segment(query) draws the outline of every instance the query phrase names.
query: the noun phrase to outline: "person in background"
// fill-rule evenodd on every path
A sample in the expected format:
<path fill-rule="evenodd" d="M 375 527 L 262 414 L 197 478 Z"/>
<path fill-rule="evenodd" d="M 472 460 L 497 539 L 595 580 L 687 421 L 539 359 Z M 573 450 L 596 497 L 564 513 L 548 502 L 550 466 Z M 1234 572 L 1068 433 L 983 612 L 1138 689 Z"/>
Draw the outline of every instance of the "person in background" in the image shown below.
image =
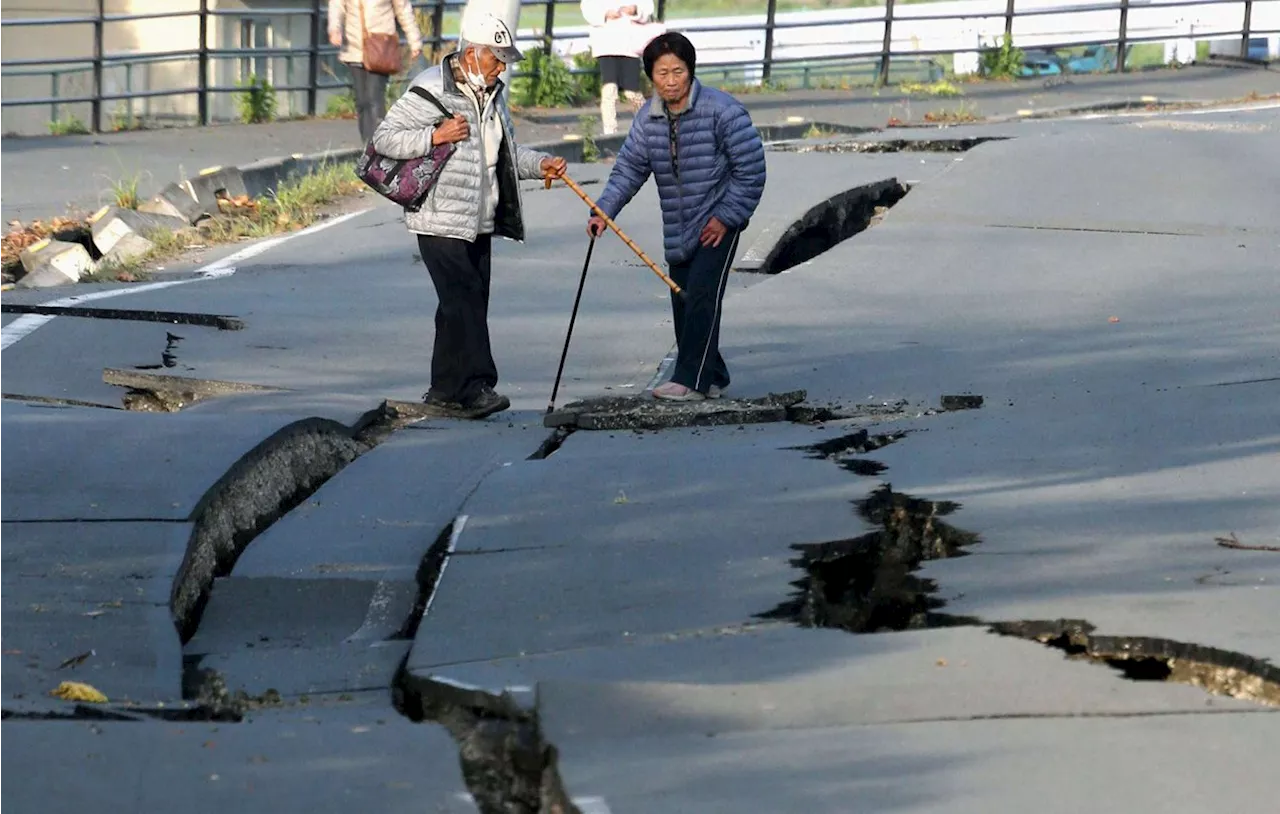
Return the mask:
<path fill-rule="evenodd" d="M 510 407 L 509 400 L 494 391 L 499 377 L 491 351 L 488 324 L 492 236 L 523 241 L 525 232 L 519 181 L 563 176 L 565 160 L 518 146 L 499 78 L 507 66 L 521 59 L 508 26 L 492 14 L 476 14 L 463 22 L 458 51 L 416 77 L 411 84 L 426 91 L 453 115 L 446 118 L 434 104 L 409 91 L 393 105 L 373 136 L 374 149 L 390 159 L 408 159 L 426 155 L 433 147 L 451 142 L 457 146 L 419 210 L 405 213 L 406 227 L 417 236 L 419 250 L 438 295 L 430 388 L 423 398 L 429 407 L 444 417 L 479 419 Z"/>
<path fill-rule="evenodd" d="M 597 60 L 601 83 L 601 121 L 603 134 L 610 135 L 617 132 L 617 104 L 620 92 L 637 110 L 644 100 L 640 83 L 641 60 L 639 56 L 647 41 L 645 34 L 654 12 L 654 3 L 650 0 L 581 0 L 582 14 L 590 26 L 589 43 L 593 57 Z"/>
<path fill-rule="evenodd" d="M 728 93 L 701 85 L 695 77 L 696 51 L 686 36 L 670 31 L 652 40 L 643 51 L 643 66 L 656 92 L 637 114 L 597 204 L 604 213 L 614 219 L 653 174 L 655 178 L 663 217 L 664 247 L 671 277 L 685 290 L 685 297 L 671 296 L 678 355 L 671 380 L 653 389 L 656 399 L 691 401 L 718 397 L 731 380 L 719 347 L 722 301 L 740 235 L 759 204 L 767 180 L 763 143 L 745 107 Z M 593 215 L 587 223 L 592 236 L 604 234 L 605 220 Z"/>
<path fill-rule="evenodd" d="M 386 92 L 389 76 L 370 72 L 364 68 L 363 42 L 364 32 L 383 34 L 395 34 L 397 20 L 404 32 L 414 60 L 422 53 L 421 35 L 409 0 L 328 0 L 328 32 L 330 43 L 341 48 L 338 59 L 349 68 L 352 77 L 360 138 L 367 143 L 386 113 Z"/>

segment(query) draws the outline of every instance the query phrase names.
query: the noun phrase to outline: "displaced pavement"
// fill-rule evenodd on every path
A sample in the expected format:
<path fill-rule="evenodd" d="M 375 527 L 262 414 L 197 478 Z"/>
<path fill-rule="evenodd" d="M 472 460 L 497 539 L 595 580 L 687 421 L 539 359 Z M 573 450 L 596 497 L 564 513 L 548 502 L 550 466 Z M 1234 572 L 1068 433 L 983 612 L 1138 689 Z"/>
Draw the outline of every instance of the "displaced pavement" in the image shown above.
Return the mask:
<path fill-rule="evenodd" d="M 1280 730 L 1280 552 L 1280 324 L 1277 320 L 1280 110 L 1160 113 L 828 137 L 771 146 L 769 188 L 726 296 L 723 344 L 739 398 L 804 389 L 807 398 L 782 421 L 646 430 L 549 430 L 542 420 L 586 243 L 582 206 L 569 190 L 526 188 L 531 240 L 497 247 L 491 315 L 497 363 L 514 408 L 483 422 L 405 421 L 383 401 L 413 402 L 426 387 L 433 293 L 394 208 L 382 204 L 237 263 L 232 275 L 121 295 L 112 305 L 237 318 L 240 329 L 59 316 L 4 349 L 3 474 L 4 802 L 20 810 L 264 809 L 432 811 L 1155 811 L 1268 811 L 1280 790 L 1270 753 Z M 559 401 L 643 394 L 672 347 L 666 289 L 615 239 L 596 247 Z M 124 410 L 128 390 L 103 383 L 104 368 L 185 378 L 201 395 L 176 413 Z M 660 239 L 656 194 L 647 186 L 618 221 L 644 247 Z M 109 702 L 75 704 L 48 696 L 63 680 L 92 684 Z M 43 302 L 57 294 L 26 291 L 4 302 Z M 597 183 L 605 168 L 587 165 L 570 171 Z"/>
<path fill-rule="evenodd" d="M 114 181 L 138 178 L 140 195 L 148 198 L 166 185 L 213 166 L 240 166 L 262 158 L 360 147 L 354 121 L 317 119 L 276 123 L 54 137 L 5 137 L 0 144 L 0 159 L 6 183 L 3 204 L 3 222 L 60 216 L 69 206 L 89 213 L 112 201 L 111 186 Z M 1024 110 L 1038 111 L 1106 105 L 1121 102 L 1141 103 L 1149 96 L 1164 101 L 1214 101 L 1280 93 L 1280 74 L 1273 70 L 1227 66 L 1195 66 L 1179 69 L 958 85 L 964 96 L 949 98 L 909 98 L 894 88 L 797 91 L 743 95 L 742 99 L 759 125 L 781 122 L 792 116 L 855 127 L 880 128 L 892 118 L 920 122 L 927 112 L 958 111 L 981 117 L 1013 116 Z M 583 117 L 598 117 L 598 108 L 569 110 L 527 110 L 516 113 L 516 126 L 523 143 L 558 141 L 566 134 L 581 134 Z M 625 110 L 619 113 L 624 128 L 631 113 Z"/>

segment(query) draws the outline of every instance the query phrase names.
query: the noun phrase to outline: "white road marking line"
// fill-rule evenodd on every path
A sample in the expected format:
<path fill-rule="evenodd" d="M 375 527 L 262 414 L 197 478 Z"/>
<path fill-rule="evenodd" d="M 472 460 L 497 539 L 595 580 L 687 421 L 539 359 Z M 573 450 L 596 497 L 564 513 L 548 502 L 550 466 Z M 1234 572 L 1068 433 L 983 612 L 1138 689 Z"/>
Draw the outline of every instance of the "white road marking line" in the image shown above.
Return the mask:
<path fill-rule="evenodd" d="M 469 518 L 469 515 L 459 515 L 455 520 L 442 564 L 423 612 L 424 619 L 429 613 L 433 602 L 455 549 L 461 534 Z"/>
<path fill-rule="evenodd" d="M 197 270 L 195 277 L 97 291 L 58 299 L 42 304 L 57 307 L 74 306 L 93 301 L 117 297 L 129 294 L 153 291 L 196 282 L 230 276 L 236 272 L 236 265 L 277 247 L 287 241 L 312 234 L 340 224 L 371 210 L 365 209 L 333 218 L 296 232 L 256 243 Z M 0 351 L 5 350 L 54 319 L 57 315 L 41 315 L 29 314 L 19 317 L 0 331 Z"/>

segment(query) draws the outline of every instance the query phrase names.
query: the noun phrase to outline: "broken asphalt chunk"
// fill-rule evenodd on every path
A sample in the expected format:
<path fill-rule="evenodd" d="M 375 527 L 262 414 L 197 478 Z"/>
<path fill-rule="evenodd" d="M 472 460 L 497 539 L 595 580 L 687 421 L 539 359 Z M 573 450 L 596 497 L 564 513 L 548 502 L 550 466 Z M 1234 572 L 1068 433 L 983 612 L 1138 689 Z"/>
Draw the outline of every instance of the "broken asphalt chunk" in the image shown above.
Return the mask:
<path fill-rule="evenodd" d="M 544 417 L 544 427 L 572 427 L 584 430 L 651 430 L 681 427 L 729 425 L 788 421 L 788 409 L 804 401 L 807 391 L 798 390 L 751 399 L 710 399 L 694 402 L 666 402 L 647 396 L 605 397 L 586 399 L 572 403 Z"/>

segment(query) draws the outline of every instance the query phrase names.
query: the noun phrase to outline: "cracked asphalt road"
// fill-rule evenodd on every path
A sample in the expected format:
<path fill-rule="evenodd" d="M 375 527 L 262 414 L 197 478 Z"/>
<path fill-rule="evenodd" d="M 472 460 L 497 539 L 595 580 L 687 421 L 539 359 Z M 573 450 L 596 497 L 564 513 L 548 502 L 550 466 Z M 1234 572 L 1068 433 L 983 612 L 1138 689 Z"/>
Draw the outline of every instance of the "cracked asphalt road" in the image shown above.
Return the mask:
<path fill-rule="evenodd" d="M 893 177 L 913 188 L 872 227 L 779 275 L 738 274 L 726 302 L 725 349 L 740 397 L 806 389 L 809 403 L 893 407 L 853 419 L 630 431 L 575 431 L 551 445 L 541 419 L 574 290 L 584 214 L 568 190 L 532 191 L 530 243 L 497 249 L 492 312 L 495 354 L 514 409 L 485 422 L 384 425 L 383 399 L 415 401 L 426 378 L 432 291 L 391 208 L 378 205 L 348 221 L 279 245 L 222 278 L 118 297 L 119 308 L 235 317 L 241 330 L 157 323 L 59 315 L 4 351 L 4 392 L 55 402 L 3 401 L 3 468 L 4 802 L 19 810 L 161 810 L 612 811 L 1224 811 L 1269 810 L 1279 789 L 1270 767 L 1280 716 L 1242 688 L 1274 682 L 1280 555 L 1216 545 L 1217 536 L 1274 546 L 1280 526 L 1277 231 L 1280 179 L 1266 174 L 1280 146 L 1280 111 L 1258 110 L 957 127 L 963 137 L 1006 136 L 961 153 L 771 153 L 771 190 L 752 230 L 763 248 L 827 196 Z M 665 292 L 616 239 L 600 243 L 575 330 L 560 400 L 639 394 L 671 347 Z M 1197 662 L 1173 680 L 1139 680 L 1015 637 L 995 635 L 972 621 L 1013 623 L 1073 620 L 1108 660 L 1127 642 L 1164 642 L 1163 656 L 1236 655 L 1228 681 L 1208 682 Z M 849 565 L 823 599 L 911 610 L 880 634 L 801 626 L 772 610 L 813 590 L 796 552 L 861 552 L 871 539 L 895 542 Z M 151 366 L 165 353 L 164 375 L 273 388 L 210 396 L 174 413 L 129 412 L 101 371 Z M 180 637 L 171 617 L 192 545 L 233 547 L 190 636 Z M 646 188 L 621 223 L 644 246 L 658 239 L 657 203 Z M 74 705 L 47 696 L 62 680 L 93 684 L 111 703 Z M 942 394 L 982 394 L 981 409 L 938 411 Z M 323 442 L 280 430 L 318 417 L 329 434 Z M 287 455 L 258 447 L 283 436 Z M 5 302 L 43 303 L 38 291 Z"/>

